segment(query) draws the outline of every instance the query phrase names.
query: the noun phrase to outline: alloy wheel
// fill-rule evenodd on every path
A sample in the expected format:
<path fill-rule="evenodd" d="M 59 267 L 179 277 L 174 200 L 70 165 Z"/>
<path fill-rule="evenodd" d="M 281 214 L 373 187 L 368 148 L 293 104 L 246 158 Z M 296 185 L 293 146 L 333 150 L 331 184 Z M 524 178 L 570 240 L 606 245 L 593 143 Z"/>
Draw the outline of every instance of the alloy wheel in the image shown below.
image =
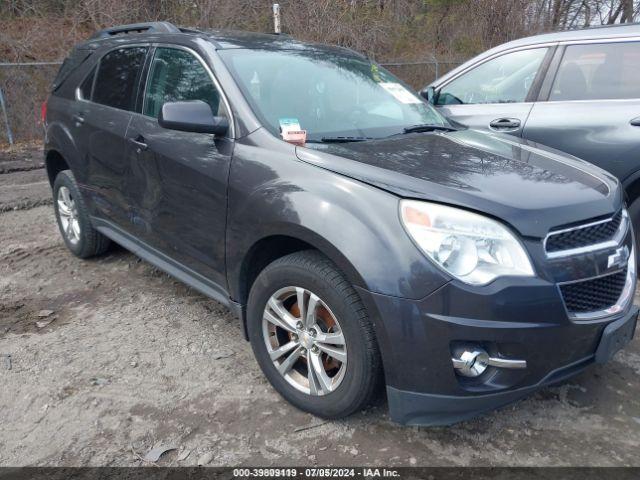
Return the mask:
<path fill-rule="evenodd" d="M 314 293 L 304 288 L 291 286 L 280 289 L 271 296 L 264 310 L 262 326 L 264 340 L 271 360 L 280 374 L 297 390 L 312 396 L 322 396 L 333 392 L 341 383 L 345 374 L 347 362 L 347 348 L 344 336 L 338 320 L 327 305 Z"/>
<path fill-rule="evenodd" d="M 77 244 L 80 238 L 80 225 L 78 215 L 77 205 L 73 198 L 69 189 L 65 186 L 61 186 L 58 191 L 57 200 L 58 212 L 61 226 L 64 234 L 68 241 L 73 245 Z"/>

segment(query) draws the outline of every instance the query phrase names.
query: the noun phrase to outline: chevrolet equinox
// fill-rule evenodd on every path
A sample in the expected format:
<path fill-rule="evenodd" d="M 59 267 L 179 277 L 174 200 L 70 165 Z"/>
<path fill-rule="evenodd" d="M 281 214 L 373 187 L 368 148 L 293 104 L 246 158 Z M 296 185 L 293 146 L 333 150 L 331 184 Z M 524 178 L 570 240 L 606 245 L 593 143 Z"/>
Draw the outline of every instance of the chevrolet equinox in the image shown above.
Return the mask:
<path fill-rule="evenodd" d="M 638 310 L 633 304 L 636 276 L 633 233 L 617 179 L 599 168 L 536 143 L 495 132 L 484 133 L 456 127 L 396 77 L 363 56 L 343 48 L 299 42 L 287 36 L 236 32 L 201 32 L 158 22 L 105 29 L 74 49 L 60 69 L 42 113 L 46 123 L 45 155 L 57 221 L 67 248 L 81 259 L 105 252 L 112 240 L 206 295 L 228 306 L 239 318 L 260 367 L 274 388 L 296 407 L 325 418 L 340 418 L 362 409 L 385 387 L 392 419 L 403 424 L 450 424 L 514 401 L 536 389 L 565 379 L 591 364 L 604 362 L 633 338 Z"/>

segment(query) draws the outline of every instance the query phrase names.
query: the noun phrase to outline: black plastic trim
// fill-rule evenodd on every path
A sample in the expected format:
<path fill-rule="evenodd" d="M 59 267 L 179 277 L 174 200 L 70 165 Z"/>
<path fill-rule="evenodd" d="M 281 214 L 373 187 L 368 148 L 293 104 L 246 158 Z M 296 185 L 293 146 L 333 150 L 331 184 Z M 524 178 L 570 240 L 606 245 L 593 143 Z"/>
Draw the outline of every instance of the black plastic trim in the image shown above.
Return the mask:
<path fill-rule="evenodd" d="M 593 355 L 573 364 L 553 372 L 539 384 L 508 391 L 474 396 L 457 396 L 430 394 L 400 390 L 387 385 L 387 394 L 390 414 L 393 421 L 405 425 L 434 426 L 448 426 L 477 416 L 515 402 L 519 400 L 542 387 L 565 380 L 579 373 L 595 361 Z M 566 368 L 568 373 L 562 373 Z"/>
<path fill-rule="evenodd" d="M 525 99 L 525 103 L 535 102 L 539 95 L 541 88 L 543 84 L 552 61 L 556 52 L 557 46 L 549 47 L 549 48 L 537 73 L 527 95 Z"/>
<path fill-rule="evenodd" d="M 168 22 L 146 22 L 142 23 L 121 25 L 108 28 L 98 31 L 92 35 L 91 40 L 99 39 L 110 38 L 116 35 L 134 33 L 181 33 L 180 29 L 174 25 Z"/>
<path fill-rule="evenodd" d="M 553 58 L 547 70 L 544 80 L 541 85 L 541 87 L 537 96 L 537 102 L 543 102 L 548 101 L 554 83 L 566 48 L 565 44 L 556 48 Z"/>
<path fill-rule="evenodd" d="M 198 273 L 183 266 L 168 256 L 148 245 L 134 238 L 120 228 L 108 221 L 93 216 L 91 220 L 95 228 L 101 233 L 131 252 L 160 269 L 203 294 L 222 304 L 227 307 L 231 308 L 231 301 L 228 294 L 225 289 Z M 234 312 L 238 310 L 232 309 Z"/>

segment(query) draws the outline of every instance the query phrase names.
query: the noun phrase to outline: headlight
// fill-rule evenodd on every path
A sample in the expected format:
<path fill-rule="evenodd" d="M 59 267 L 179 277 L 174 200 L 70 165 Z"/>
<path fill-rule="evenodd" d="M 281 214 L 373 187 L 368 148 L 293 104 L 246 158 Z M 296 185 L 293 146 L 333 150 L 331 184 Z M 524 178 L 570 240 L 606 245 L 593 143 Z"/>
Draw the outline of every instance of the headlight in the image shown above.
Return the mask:
<path fill-rule="evenodd" d="M 408 233 L 427 256 L 454 277 L 466 283 L 476 285 L 484 285 L 501 276 L 533 276 L 534 272 L 528 256 L 521 244 L 507 228 L 498 222 L 486 217 L 465 210 L 427 202 L 403 200 L 400 204 L 402 221 Z"/>

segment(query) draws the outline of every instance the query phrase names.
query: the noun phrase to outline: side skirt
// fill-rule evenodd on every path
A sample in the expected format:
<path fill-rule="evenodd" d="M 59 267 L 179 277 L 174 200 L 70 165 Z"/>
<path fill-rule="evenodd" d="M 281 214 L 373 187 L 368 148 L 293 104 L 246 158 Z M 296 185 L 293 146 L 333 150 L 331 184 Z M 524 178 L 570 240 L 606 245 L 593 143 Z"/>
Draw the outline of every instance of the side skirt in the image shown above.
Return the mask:
<path fill-rule="evenodd" d="M 163 253 L 135 238 L 110 222 L 92 216 L 91 221 L 95 228 L 101 233 L 126 249 L 158 268 L 205 295 L 231 309 L 233 313 L 237 315 L 237 311 L 226 290 L 197 272 L 183 266 Z"/>

